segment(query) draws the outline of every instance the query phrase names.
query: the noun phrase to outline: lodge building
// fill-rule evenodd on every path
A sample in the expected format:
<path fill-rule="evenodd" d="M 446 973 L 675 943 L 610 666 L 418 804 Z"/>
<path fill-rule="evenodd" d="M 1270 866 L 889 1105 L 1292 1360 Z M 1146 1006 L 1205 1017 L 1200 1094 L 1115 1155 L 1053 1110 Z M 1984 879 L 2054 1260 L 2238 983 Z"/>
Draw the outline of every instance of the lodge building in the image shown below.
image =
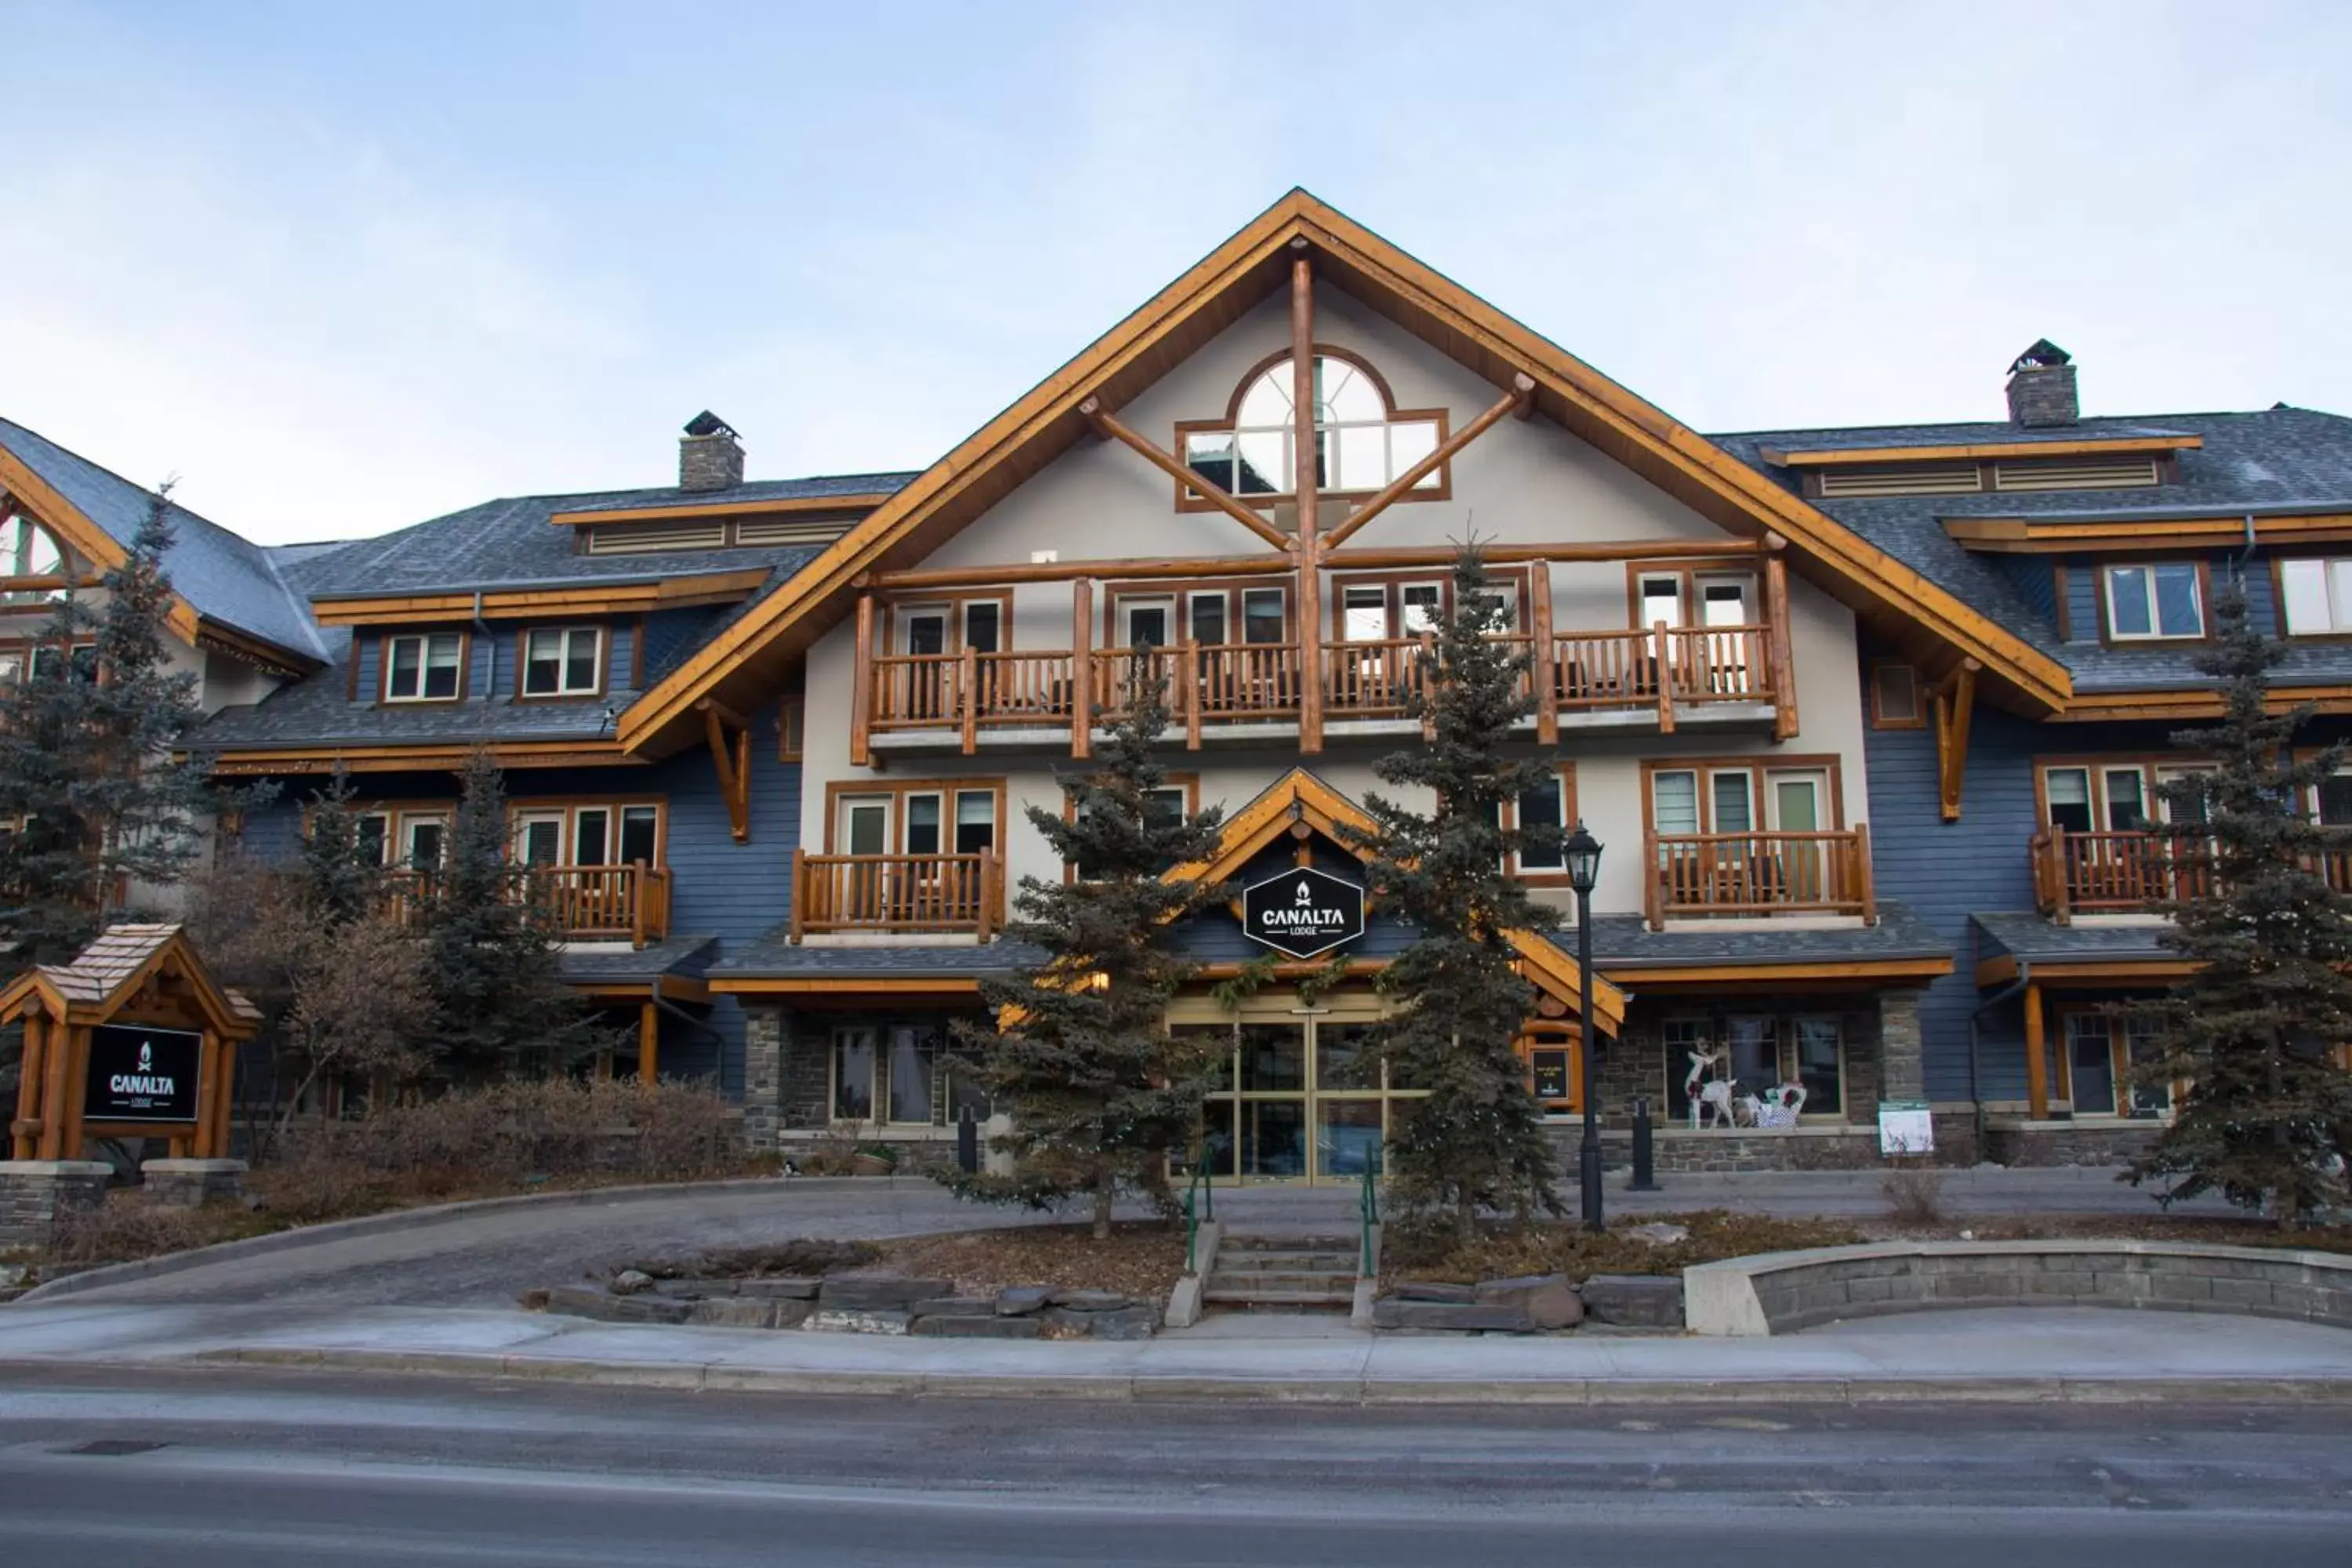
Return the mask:
<path fill-rule="evenodd" d="M 2197 762 L 2166 737 L 2220 706 L 2191 664 L 2231 576 L 2290 646 L 2281 696 L 2319 703 L 2311 744 L 2341 733 L 2352 686 L 2352 421 L 2303 410 L 2086 418 L 2063 351 L 2038 342 L 2010 367 L 2007 417 L 1974 424 L 1702 435 L 1311 196 L 1294 191 L 927 469 L 778 481 L 746 479 L 743 440 L 708 414 L 687 427 L 674 487 L 496 500 L 372 541 L 218 558 L 220 529 L 184 526 L 172 564 L 184 592 L 293 606 L 274 636 L 213 634 L 255 671 L 192 739 L 219 776 L 281 780 L 280 803 L 231 826 L 252 848 L 291 854 L 308 799 L 340 764 L 361 784 L 372 837 L 401 879 L 433 876 L 468 749 L 487 743 L 506 769 L 517 858 L 560 912 L 572 984 L 635 1026 L 620 1070 L 716 1079 L 761 1148 L 841 1137 L 932 1144 L 988 1107 L 947 1029 L 1027 955 L 1003 930 L 1019 880 L 1070 877 L 1024 812 L 1060 812 L 1144 657 L 1171 670 L 1170 806 L 1223 808 L 1218 855 L 1169 874 L 1270 887 L 1312 868 L 1342 890 L 1363 879 L 1349 837 L 1381 754 L 1419 742 L 1413 711 L 1457 541 L 1483 543 L 1509 637 L 1529 660 L 1518 748 L 1549 770 L 1518 813 L 1590 829 L 1605 844 L 1588 978 L 1570 928 L 1514 938 L 1539 1004 L 1520 1041 L 1532 1086 L 1568 1136 L 1587 1036 L 1601 1045 L 1600 1110 L 1613 1137 L 1649 1099 L 1665 1169 L 1836 1168 L 1878 1162 L 1882 1109 L 1928 1107 L 1943 1158 L 2110 1162 L 2148 1137 L 2168 1104 L 2128 1081 L 2134 1038 L 2097 1005 L 2179 976 L 2153 906 L 2184 887 L 2151 829 L 2166 774 Z M 1331 961 L 1319 952 L 1235 1004 L 1211 991 L 1265 947 L 1235 906 L 1207 910 L 1174 936 L 1204 967 L 1169 1025 L 1229 1040 L 1233 1064 L 1203 1108 L 1204 1157 L 1230 1181 L 1351 1179 L 1415 1092 L 1364 1062 L 1361 1036 L 1386 1005 L 1372 979 L 1411 934 L 1373 906 L 1334 950 L 1354 960 L 1348 984 L 1303 1002 L 1296 981 Z M 76 559 L 142 500 L 135 488 L 14 426 L 0 425 L 2 513 Z M 1772 1102 L 1730 1126 L 1689 1101 L 1695 1075 Z M 1569 919 L 1564 867 L 1531 858 L 1510 868 Z M 2350 780 L 2307 804 L 2326 821 L 2352 821 Z"/>

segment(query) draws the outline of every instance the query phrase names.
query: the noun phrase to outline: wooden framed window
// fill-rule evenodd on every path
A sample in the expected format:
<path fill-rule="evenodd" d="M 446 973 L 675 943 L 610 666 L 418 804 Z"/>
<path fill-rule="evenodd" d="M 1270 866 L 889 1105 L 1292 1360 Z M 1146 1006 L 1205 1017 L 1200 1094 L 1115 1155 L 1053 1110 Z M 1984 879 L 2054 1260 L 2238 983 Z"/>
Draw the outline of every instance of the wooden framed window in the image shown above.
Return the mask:
<path fill-rule="evenodd" d="M 1926 705 L 1916 668 L 1907 663 L 1887 661 L 1871 666 L 1872 726 L 1880 730 L 1925 728 L 1927 723 Z"/>
<path fill-rule="evenodd" d="M 446 859 L 448 835 L 456 808 L 452 801 L 404 802 L 373 801 L 353 807 L 354 833 L 362 856 L 374 863 L 394 870 L 430 870 L 438 868 Z M 307 839 L 314 819 L 312 810 L 305 808 L 301 830 Z"/>
<path fill-rule="evenodd" d="M 2177 1085 L 2137 1086 L 2134 1080 L 2138 1065 L 2156 1059 L 2159 1047 L 2153 1022 L 2126 1016 L 2110 1016 L 2095 1005 L 2086 1005 L 2060 1012 L 2053 1081 L 2058 1097 L 2069 1102 L 2075 1119 L 2125 1117 L 2155 1118 L 2170 1113 Z"/>
<path fill-rule="evenodd" d="M 1726 628 L 1762 624 L 1757 574 L 1730 566 L 1633 562 L 1627 565 L 1629 608 L 1633 629 L 1650 629 L 1662 621 L 1671 629 L 1692 627 Z"/>
<path fill-rule="evenodd" d="M 1329 596 L 1332 637 L 1344 641 L 1375 641 L 1411 637 L 1435 631 L 1455 613 L 1452 580 L 1442 572 L 1391 572 L 1335 575 Z M 1528 586 L 1524 571 L 1496 570 L 1486 594 L 1501 612 L 1501 628 L 1507 635 L 1528 624 Z"/>
<path fill-rule="evenodd" d="M 834 781 L 827 784 L 826 852 L 830 854 L 903 856 L 919 858 L 979 854 L 1000 849 L 1004 838 L 1005 788 L 1003 780 L 961 779 L 918 781 Z"/>
<path fill-rule="evenodd" d="M 780 703 L 778 727 L 779 742 L 778 761 L 797 763 L 803 758 L 805 718 L 805 699 L 795 694 L 783 697 Z"/>
<path fill-rule="evenodd" d="M 1236 645 L 1270 646 L 1291 642 L 1294 629 L 1290 589 L 1284 583 L 1255 579 L 1206 580 L 1178 588 L 1163 583 L 1112 583 L 1104 593 L 1105 647 L 1172 647 L 1186 638 L 1203 647 Z"/>
<path fill-rule="evenodd" d="M 974 1121 L 986 1121 L 992 1109 L 971 1055 L 954 1045 L 947 1022 L 934 1017 L 844 1020 L 830 1027 L 830 1120 L 835 1126 L 952 1127 L 969 1111 Z"/>
<path fill-rule="evenodd" d="M 470 634 L 457 632 L 388 635 L 383 640 L 381 700 L 386 703 L 455 701 L 463 700 Z"/>
<path fill-rule="evenodd" d="M 2352 635 L 2352 558 L 2274 559 L 2273 563 L 2275 595 L 2283 634 L 2293 638 Z"/>
<path fill-rule="evenodd" d="M 1149 808 L 1156 821 L 1171 822 L 1190 816 L 1199 811 L 1199 776 L 1194 773 L 1171 773 L 1165 775 L 1163 784 L 1150 796 Z M 1076 863 L 1065 862 L 1063 878 L 1066 883 L 1092 879 L 1092 869 Z M 1076 798 L 1065 793 L 1063 799 L 1063 817 L 1066 822 L 1076 822 L 1078 807 Z"/>
<path fill-rule="evenodd" d="M 509 808 L 513 859 L 520 865 L 574 868 L 617 868 L 641 863 L 652 868 L 662 865 L 666 845 L 667 813 L 665 804 L 657 800 L 593 798 L 553 801 L 518 800 Z"/>
<path fill-rule="evenodd" d="M 2186 775 L 2211 771 L 2212 763 L 2185 760 L 2175 753 L 2157 757 L 2129 755 L 2039 759 L 2035 770 L 2038 822 L 2073 833 L 2135 833 L 2177 820 L 2172 805 L 2163 798 L 2163 786 Z"/>
<path fill-rule="evenodd" d="M 1447 438 L 1449 416 L 1445 409 L 1398 409 L 1384 380 L 1368 362 L 1346 351 L 1318 344 L 1314 367 L 1318 490 L 1321 496 L 1368 496 L 1381 489 L 1438 447 Z M 1292 359 L 1286 349 L 1261 362 L 1244 375 L 1223 420 L 1178 422 L 1175 429 L 1182 460 L 1191 470 L 1245 502 L 1270 505 L 1293 497 L 1296 471 Z M 1450 498 L 1450 465 L 1441 464 L 1401 499 L 1407 501 Z M 1178 484 L 1176 510 L 1193 512 L 1216 509 Z"/>
<path fill-rule="evenodd" d="M 585 697 L 600 695 L 604 689 L 604 632 L 600 626 L 531 629 L 522 633 L 519 647 L 519 694 L 525 698 Z"/>
<path fill-rule="evenodd" d="M 2206 635 L 2204 605 L 2208 595 L 2207 567 L 2200 560 L 2106 564 L 2101 574 L 2101 600 L 2106 635 L 2110 642 L 2202 639 Z"/>
<path fill-rule="evenodd" d="M 1643 763 L 1644 826 L 1661 837 L 1838 831 L 1844 829 L 1840 759 L 1832 754 L 1789 757 L 1646 760 Z"/>
<path fill-rule="evenodd" d="M 1735 1100 L 1752 1096 L 1766 1107 L 1761 1126 L 1791 1125 L 1798 1121 L 1840 1121 L 1846 1119 L 1846 1051 L 1841 1019 L 1832 1014 L 1731 1014 L 1672 1017 L 1661 1024 L 1665 1078 L 1664 1100 L 1669 1119 L 1689 1121 L 1692 1112 L 1691 1082 L 1729 1081 Z M 1786 1085 L 1802 1089 L 1801 1100 L 1792 1095 L 1786 1095 Z"/>
<path fill-rule="evenodd" d="M 1520 795 L 1507 807 L 1507 827 L 1516 828 L 1538 824 L 1559 827 L 1564 833 L 1572 831 L 1578 819 L 1575 765 L 1572 762 L 1556 762 L 1544 783 Z M 1563 848 L 1558 846 L 1517 853 L 1508 858 L 1505 868 L 1528 886 L 1549 887 L 1569 885 Z"/>
<path fill-rule="evenodd" d="M 887 606 L 887 652 L 903 655 L 928 656 L 960 654 L 967 648 L 982 653 L 1003 651 L 1011 647 L 1012 617 L 1010 595 L 1000 589 L 984 593 L 940 595 L 893 601 Z"/>

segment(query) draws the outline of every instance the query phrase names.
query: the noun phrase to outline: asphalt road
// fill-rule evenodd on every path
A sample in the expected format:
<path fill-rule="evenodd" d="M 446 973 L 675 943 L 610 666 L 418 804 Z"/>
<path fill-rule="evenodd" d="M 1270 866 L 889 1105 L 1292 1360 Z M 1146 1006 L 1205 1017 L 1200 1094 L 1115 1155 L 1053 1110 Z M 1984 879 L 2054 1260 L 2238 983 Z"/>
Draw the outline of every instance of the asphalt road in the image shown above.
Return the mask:
<path fill-rule="evenodd" d="M 628 1258 L 707 1247 L 772 1243 L 797 1237 L 879 1237 L 1046 1221 L 1024 1211 L 962 1203 L 927 1179 L 905 1178 L 856 1183 L 762 1184 L 754 1187 L 532 1205 L 448 1215 L 419 1228 L 349 1236 L 106 1286 L 74 1299 L 82 1300 L 341 1307 L 378 1306 L 505 1307 L 524 1289 L 573 1281 Z M 1886 1207 L 1880 1172 L 1669 1175 L 1658 1194 L 1611 1194 L 1612 1215 L 1717 1207 L 1800 1215 L 1884 1216 Z M 1946 1205 L 1954 1215 L 2079 1212 L 2153 1213 L 2151 1196 L 2115 1182 L 2111 1171 L 1979 1169 L 1952 1173 L 1945 1190 Z M 1346 1188 L 1260 1188 L 1217 1195 L 1219 1216 L 1247 1228 L 1289 1228 L 1353 1235 L 1358 1194 Z M 2194 1212 L 2220 1212 L 2218 1200 Z"/>
<path fill-rule="evenodd" d="M 2215 1564 L 2341 1568 L 2352 1536 L 2352 1411 L 2310 1408 L 1892 1406 L 1864 1410 L 1674 1407 L 1583 1410 L 1144 1407 L 634 1394 L 507 1384 L 420 1385 L 306 1374 L 61 1372 L 0 1388 L 0 1542 L 11 1564 L 102 1561 L 157 1568 L 410 1564 L 1673 1564 L 1676 1568 L 1904 1563 L 1908 1568 Z"/>

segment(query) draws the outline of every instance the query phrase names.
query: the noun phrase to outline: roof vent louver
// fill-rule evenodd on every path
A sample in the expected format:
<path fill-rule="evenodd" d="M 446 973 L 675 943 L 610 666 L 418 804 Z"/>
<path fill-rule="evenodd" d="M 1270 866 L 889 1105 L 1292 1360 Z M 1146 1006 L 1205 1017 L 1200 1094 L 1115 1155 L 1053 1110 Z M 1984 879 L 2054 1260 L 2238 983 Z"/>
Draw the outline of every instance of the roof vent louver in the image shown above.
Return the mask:
<path fill-rule="evenodd" d="M 1907 465 L 1865 465 L 1848 469 L 1826 469 L 1820 474 L 1820 493 L 1824 499 L 1975 493 L 1982 488 L 1978 465 L 1971 463 L 1932 463 Z"/>
<path fill-rule="evenodd" d="M 599 525 L 587 530 L 586 552 L 591 554 L 646 553 L 723 548 L 728 543 L 726 521 L 722 519 L 660 523 Z"/>

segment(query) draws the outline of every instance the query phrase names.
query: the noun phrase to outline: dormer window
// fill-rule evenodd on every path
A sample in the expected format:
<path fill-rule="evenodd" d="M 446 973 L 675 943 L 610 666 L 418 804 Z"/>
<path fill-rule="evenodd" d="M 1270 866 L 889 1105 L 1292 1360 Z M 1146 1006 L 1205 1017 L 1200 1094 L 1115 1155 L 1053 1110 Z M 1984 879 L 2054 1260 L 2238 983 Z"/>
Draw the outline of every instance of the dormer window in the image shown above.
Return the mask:
<path fill-rule="evenodd" d="M 2192 561 L 2109 565 L 2104 572 L 2105 596 L 2110 640 L 2127 641 L 2201 638 L 2205 634 L 2202 605 L 2202 568 Z"/>
<path fill-rule="evenodd" d="M 395 636 L 385 640 L 383 700 L 389 702 L 452 701 L 461 697 L 466 637 L 459 632 Z"/>
<path fill-rule="evenodd" d="M 1387 387 L 1369 364 L 1333 350 L 1318 353 L 1314 367 L 1318 493 L 1368 495 L 1380 490 L 1436 448 L 1447 434 L 1444 410 L 1396 410 Z M 1185 463 L 1192 470 L 1241 500 L 1272 501 L 1293 494 L 1296 470 L 1292 359 L 1286 354 L 1261 365 L 1244 379 L 1223 422 L 1179 425 Z M 1414 485 L 1413 499 L 1441 499 L 1448 493 L 1449 477 L 1442 466 Z M 1180 491 L 1180 510 L 1212 510 L 1213 504 Z"/>
<path fill-rule="evenodd" d="M 524 637 L 520 693 L 526 697 L 594 696 L 602 689 L 603 635 L 601 628 L 586 626 L 530 630 Z"/>

